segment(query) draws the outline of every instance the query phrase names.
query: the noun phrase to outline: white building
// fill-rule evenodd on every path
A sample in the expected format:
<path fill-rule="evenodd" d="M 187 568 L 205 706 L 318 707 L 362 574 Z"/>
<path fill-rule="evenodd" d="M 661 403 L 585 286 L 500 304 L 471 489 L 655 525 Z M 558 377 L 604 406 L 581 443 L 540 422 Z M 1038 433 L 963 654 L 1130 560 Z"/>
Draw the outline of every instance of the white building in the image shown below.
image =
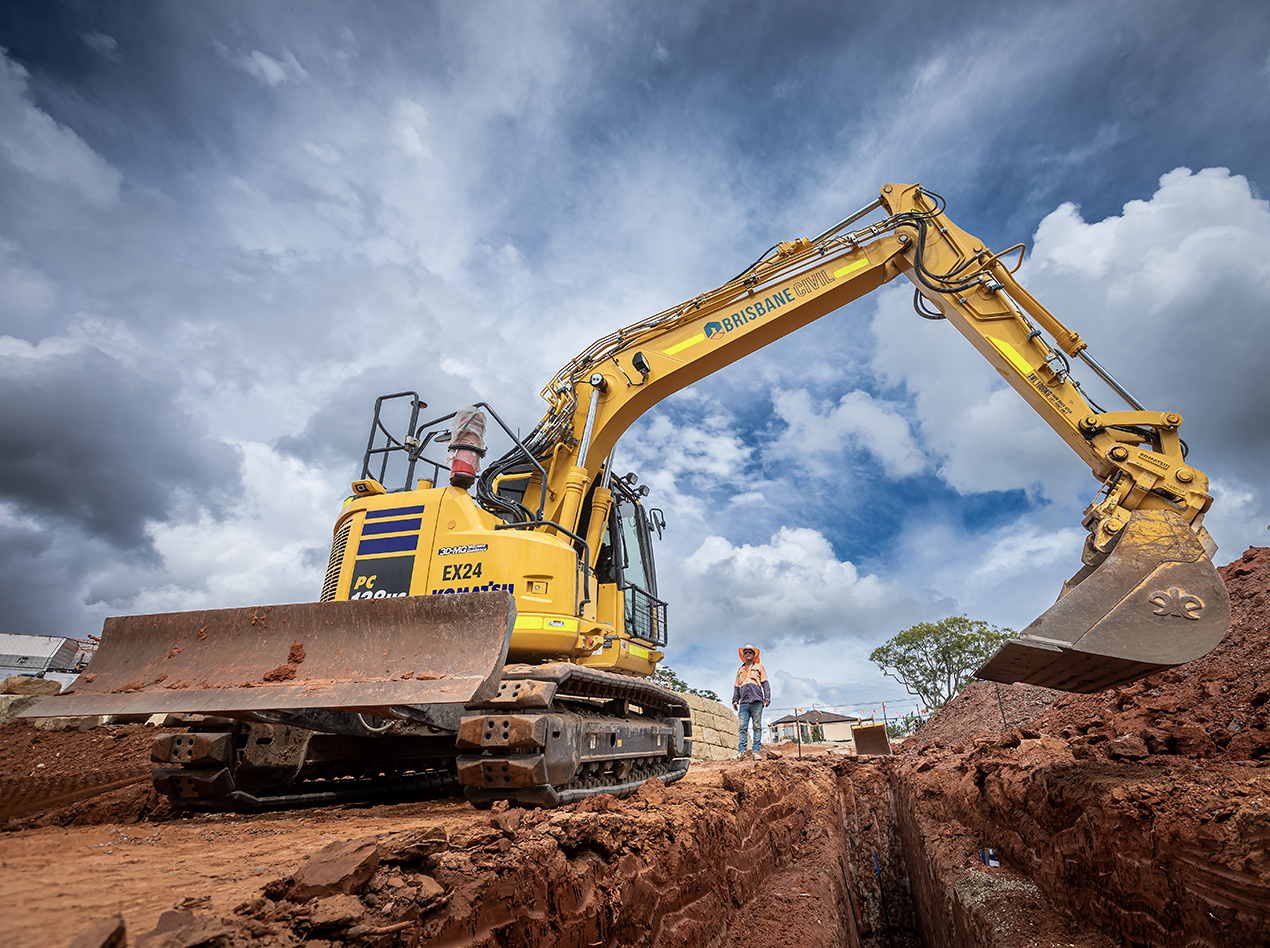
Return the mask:
<path fill-rule="evenodd" d="M 69 638 L 49 636 L 0 633 L 0 679 L 15 676 L 40 676 L 60 682 L 64 687 L 76 678 L 79 670 L 86 664 L 91 654 L 91 643 Z"/>
<path fill-rule="evenodd" d="M 851 727 L 863 719 L 820 710 L 811 710 L 796 716 L 788 715 L 768 725 L 773 743 L 783 741 L 794 741 L 799 739 L 796 729 L 801 732 L 801 741 L 806 744 L 815 741 L 841 741 L 850 742 L 852 738 Z"/>

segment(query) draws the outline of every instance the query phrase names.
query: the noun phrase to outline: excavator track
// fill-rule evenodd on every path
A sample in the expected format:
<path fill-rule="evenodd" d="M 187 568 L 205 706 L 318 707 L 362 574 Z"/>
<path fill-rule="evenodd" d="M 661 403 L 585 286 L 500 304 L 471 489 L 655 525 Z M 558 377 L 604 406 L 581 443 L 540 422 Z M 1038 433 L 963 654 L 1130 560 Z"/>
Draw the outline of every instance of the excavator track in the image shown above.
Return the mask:
<path fill-rule="evenodd" d="M 566 663 L 506 666 L 497 696 L 469 704 L 458 731 L 458 748 L 470 752 L 457 757 L 459 780 L 470 803 L 483 809 L 502 799 L 526 807 L 552 808 L 598 794 L 628 796 L 654 776 L 669 784 L 686 774 L 691 753 L 692 728 L 689 708 L 682 696 L 648 681 Z"/>
<path fill-rule="evenodd" d="M 669 784 L 688 772 L 692 729 L 689 707 L 683 697 L 648 681 L 565 663 L 506 666 L 496 696 L 468 704 L 458 723 L 458 737 L 442 734 L 358 735 L 351 715 L 336 713 L 290 719 L 274 714 L 275 722 L 195 717 L 190 732 L 159 735 L 152 746 L 153 784 L 180 809 L 247 812 L 362 802 L 383 803 L 464 794 L 476 807 L 485 808 L 502 799 L 523 806 L 552 808 L 598 794 L 628 796 L 654 776 Z M 345 731 L 337 734 L 313 729 L 325 726 Z"/>
<path fill-rule="evenodd" d="M 357 737 L 265 723 L 213 719 L 196 725 L 187 733 L 160 734 L 152 746 L 151 760 L 162 765 L 152 772 L 153 785 L 179 809 L 250 812 L 359 802 L 384 803 L 429 799 L 459 794 L 452 739 L 409 736 Z"/>

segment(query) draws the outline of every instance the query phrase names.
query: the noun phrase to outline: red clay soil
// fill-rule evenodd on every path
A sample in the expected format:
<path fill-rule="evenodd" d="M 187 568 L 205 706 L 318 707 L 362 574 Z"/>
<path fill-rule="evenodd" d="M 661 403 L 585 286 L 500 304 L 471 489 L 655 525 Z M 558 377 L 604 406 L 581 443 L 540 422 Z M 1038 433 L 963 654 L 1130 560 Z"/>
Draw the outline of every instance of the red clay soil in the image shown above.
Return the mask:
<path fill-rule="evenodd" d="M 1270 550 L 1252 550 L 1222 571 L 1232 594 L 1233 629 L 1219 648 L 1202 660 L 1121 689 L 1087 697 L 976 682 L 890 757 L 853 758 L 804 747 L 804 757 L 695 764 L 685 779 L 669 787 L 651 784 L 630 800 L 597 798 L 554 811 L 478 812 L 460 801 L 320 809 L 254 816 L 174 814 L 144 783 L 12 820 L 0 838 L 0 910 L 7 946 L 62 948 L 101 919 L 120 913 L 132 948 L 329 948 L 334 945 L 415 946 L 854 946 L 897 948 L 1076 946 L 1260 946 L 1270 944 L 1269 770 L 1264 652 L 1270 637 Z M 45 734 L 20 723 L 0 729 L 0 790 L 11 794 L 32 780 L 47 788 L 145 769 L 153 730 L 138 726 Z M 991 846 L 1001 865 L 985 866 L 981 854 Z"/>
<path fill-rule="evenodd" d="M 1123 687 L 1092 695 L 1072 695 L 1031 687 L 974 683 L 904 746 L 895 782 L 900 812 L 910 814 L 910 835 L 924 834 L 937 858 L 945 843 L 930 844 L 931 834 L 961 836 L 999 850 L 1003 866 L 1011 866 L 1075 916 L 1131 946 L 1264 946 L 1270 944 L 1270 823 L 1270 733 L 1266 732 L 1270 684 L 1265 673 L 1270 635 L 1270 549 L 1254 548 L 1221 570 L 1232 599 L 1232 627 L 1219 647 L 1202 659 Z M 976 944 L 975 935 L 944 941 L 930 939 L 928 944 Z M 930 929 L 956 927 L 949 916 Z"/>

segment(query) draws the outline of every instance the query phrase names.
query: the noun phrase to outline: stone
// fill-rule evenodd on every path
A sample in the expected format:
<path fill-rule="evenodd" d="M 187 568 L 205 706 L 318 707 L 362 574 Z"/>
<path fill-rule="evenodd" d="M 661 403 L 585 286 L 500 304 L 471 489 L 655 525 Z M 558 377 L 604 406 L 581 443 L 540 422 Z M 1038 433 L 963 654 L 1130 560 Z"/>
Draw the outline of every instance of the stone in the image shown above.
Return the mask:
<path fill-rule="evenodd" d="M 429 905 L 445 895 L 445 888 L 430 876 L 421 876 L 418 883 L 418 892 L 417 899 L 420 905 Z"/>
<path fill-rule="evenodd" d="M 313 855 L 295 874 L 286 898 L 298 902 L 338 894 L 352 894 L 364 888 L 379 865 L 380 849 L 375 837 L 334 842 Z"/>
<path fill-rule="evenodd" d="M 155 928 L 137 939 L 136 948 L 227 948 L 231 936 L 228 930 L 218 919 L 207 917 L 197 918 L 190 912 L 168 911 L 161 914 Z"/>
<path fill-rule="evenodd" d="M 1172 737 L 1175 753 L 1182 756 L 1206 758 L 1216 756 L 1218 752 L 1218 748 L 1205 731 L 1198 727 L 1181 725 L 1173 725 L 1160 728 Z"/>
<path fill-rule="evenodd" d="M 42 698 L 38 696 L 10 695 L 0 695 L 0 725 L 9 723 L 17 718 L 23 711 L 39 702 Z"/>
<path fill-rule="evenodd" d="M 340 894 L 317 900 L 310 920 L 315 929 L 325 929 L 349 926 L 362 918 L 365 913 L 365 908 L 357 898 L 351 895 Z"/>
<path fill-rule="evenodd" d="M 491 827 L 476 826 L 469 829 L 462 830 L 453 837 L 451 841 L 454 847 L 462 849 L 469 849 L 482 848 L 491 844 L 501 837 L 501 832 Z"/>
<path fill-rule="evenodd" d="M 380 841 L 382 861 L 390 863 L 414 863 L 423 861 L 427 857 L 448 849 L 450 844 L 448 834 L 445 828 L 440 826 L 435 826 L 422 829 L 412 830 L 390 835 Z M 506 814 L 499 814 L 497 818 L 503 818 Z"/>
<path fill-rule="evenodd" d="M 61 683 L 55 680 L 25 676 L 15 676 L 4 679 L 0 684 L 0 694 L 5 695 L 38 696 L 48 696 L 58 694 L 61 690 Z"/>
<path fill-rule="evenodd" d="M 77 716 L 73 717 L 57 717 L 35 718 L 31 720 L 35 728 L 42 731 L 59 732 L 75 731 L 82 732 L 97 728 L 102 722 L 102 716 Z"/>
<path fill-rule="evenodd" d="M 120 914 L 94 921 L 91 927 L 79 935 L 70 943 L 69 948 L 126 948 L 127 935 L 125 922 Z"/>
<path fill-rule="evenodd" d="M 1148 749 L 1151 754 L 1164 755 L 1172 753 L 1174 742 L 1172 735 L 1165 731 L 1158 728 L 1149 727 L 1141 730 L 1138 735 Z"/>
<path fill-rule="evenodd" d="M 491 824 L 500 829 L 506 834 L 513 835 L 519 828 L 526 812 L 521 808 L 512 808 L 491 818 Z"/>
<path fill-rule="evenodd" d="M 1141 739 L 1135 736 L 1128 735 L 1109 742 L 1107 749 L 1109 755 L 1112 759 L 1123 760 L 1138 760 L 1151 756 L 1147 746 Z"/>
<path fill-rule="evenodd" d="M 665 801 L 665 785 L 659 777 L 652 777 L 644 783 L 630 799 L 634 801 L 642 802 L 650 806 L 660 806 Z"/>
<path fill-rule="evenodd" d="M 147 945 L 166 934 L 180 929 L 194 922 L 194 913 L 175 911 L 164 911 L 160 916 L 154 929 L 138 937 L 137 942 L 138 948 Z"/>
<path fill-rule="evenodd" d="M 229 948 L 230 932 L 219 920 L 212 918 L 198 918 L 186 926 L 161 936 L 151 941 L 143 942 L 139 939 L 137 948 Z"/>

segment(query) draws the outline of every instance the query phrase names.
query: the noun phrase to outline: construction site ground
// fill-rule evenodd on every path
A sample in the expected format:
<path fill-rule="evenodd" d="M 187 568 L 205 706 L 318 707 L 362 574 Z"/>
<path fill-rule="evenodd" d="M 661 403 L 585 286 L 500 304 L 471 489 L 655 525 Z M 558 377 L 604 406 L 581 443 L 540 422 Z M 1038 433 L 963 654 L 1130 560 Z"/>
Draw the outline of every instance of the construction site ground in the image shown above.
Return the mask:
<path fill-rule="evenodd" d="M 155 795 L 145 778 L 153 727 L 109 724 L 84 732 L 41 731 L 22 721 L 0 727 L 0 805 L 10 816 L 0 840 L 0 909 L 6 945 L 16 948 L 135 946 L 166 948 L 368 945 L 377 946 L 857 946 L 896 948 L 1102 946 L 1262 946 L 1270 944 L 1270 677 L 1270 549 L 1253 549 L 1222 570 L 1231 593 L 1234 623 L 1222 645 L 1204 659 L 1113 691 L 1083 697 L 1031 687 L 974 683 L 888 757 L 851 757 L 827 747 L 769 747 L 762 760 L 696 762 L 685 779 L 667 788 L 654 781 L 626 801 L 600 796 L 553 811 L 471 808 L 461 800 L 330 808 L 252 815 L 178 813 Z M 66 803 L 105 784 L 118 788 Z"/>

